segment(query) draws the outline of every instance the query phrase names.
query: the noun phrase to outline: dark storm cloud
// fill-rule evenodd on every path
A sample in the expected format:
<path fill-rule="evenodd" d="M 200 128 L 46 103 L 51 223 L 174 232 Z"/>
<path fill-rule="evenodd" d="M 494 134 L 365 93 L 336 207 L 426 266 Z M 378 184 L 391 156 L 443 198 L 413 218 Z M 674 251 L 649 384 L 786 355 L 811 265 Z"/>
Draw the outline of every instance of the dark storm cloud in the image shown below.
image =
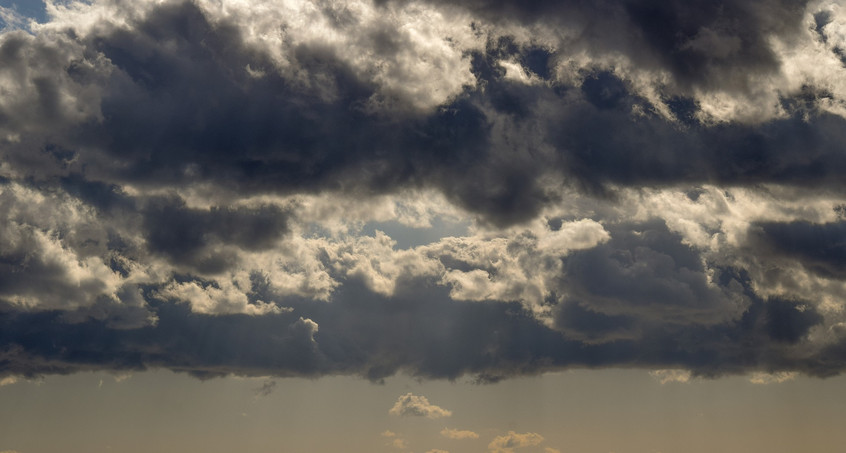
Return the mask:
<path fill-rule="evenodd" d="M 712 182 L 739 184 L 774 182 L 801 185 L 827 183 L 842 187 L 844 119 L 814 110 L 814 101 L 784 104 L 797 114 L 758 125 L 723 124 L 708 127 L 695 122 L 696 103 L 688 97 L 667 93 L 666 104 L 685 128 L 659 114 L 611 69 L 588 72 L 577 87 L 559 83 L 527 85 L 507 79 L 500 62 L 513 57 L 530 73 L 548 79 L 555 53 L 543 47 L 519 45 L 507 37 L 492 40 L 485 51 L 471 54 L 471 68 L 481 89 L 469 90 L 433 112 L 373 113 L 364 108 L 379 88 L 344 62 L 334 47 L 300 44 L 291 49 L 292 62 L 307 76 L 308 84 L 295 83 L 276 72 L 269 54 L 244 42 L 236 24 L 223 20 L 213 23 L 196 4 L 175 2 L 158 6 L 126 28 L 106 27 L 73 42 L 82 47 L 80 58 L 50 62 L 47 57 L 22 58 L 17 50 L 30 37 L 8 37 L 4 43 L 6 67 L 31 66 L 34 58 L 52 70 L 31 78 L 40 111 L 14 117 L 37 125 L 35 118 L 60 115 L 51 94 L 99 86 L 101 120 L 89 121 L 52 147 L 65 153 L 45 152 L 39 159 L 58 172 L 67 167 L 110 183 L 184 186 L 209 181 L 224 191 L 294 193 L 340 190 L 383 193 L 402 187 L 434 186 L 455 202 L 500 226 L 530 219 L 557 197 L 541 175 L 603 194 L 610 183 L 630 186 Z M 645 9 L 676 19 L 682 38 L 723 17 L 752 28 L 751 36 L 773 27 L 774 19 L 793 10 L 776 4 L 773 12 L 738 3 L 720 9 L 702 4 L 612 4 L 606 7 L 625 10 L 626 24 L 652 30 L 631 11 Z M 46 164 L 35 164 L 29 151 L 11 152 L 22 168 L 43 176 Z M 736 69 L 758 60 L 742 54 L 724 65 Z M 744 36 L 750 50 L 763 44 Z M 51 67 L 65 67 L 67 73 L 56 75 Z M 101 69 L 106 61 L 111 69 L 107 77 Z"/>
<path fill-rule="evenodd" d="M 775 223 L 777 222 L 761 223 L 753 226 L 750 233 L 761 249 L 772 253 L 790 258 L 802 264 L 812 271 L 828 277 L 841 278 L 846 274 L 846 222 L 841 221 L 832 223 L 816 224 L 805 222 Z"/>
<path fill-rule="evenodd" d="M 621 82 L 607 72 L 587 77 L 581 89 L 588 102 L 561 100 L 561 104 L 550 105 L 544 111 L 550 135 L 548 140 L 555 145 L 564 172 L 587 186 L 600 188 L 610 183 L 627 186 L 660 185 L 685 182 L 706 182 L 736 185 L 751 185 L 769 182 L 801 186 L 818 186 L 822 184 L 842 190 L 842 179 L 837 175 L 846 164 L 843 151 L 845 120 L 832 114 L 811 112 L 806 118 L 799 112 L 793 117 L 772 120 L 759 125 L 727 124 L 708 126 L 694 124 L 686 128 L 681 128 L 654 114 L 633 118 L 630 113 L 633 106 L 644 106 L 643 101 L 627 94 Z M 674 113 L 689 123 L 691 104 L 677 99 L 674 103 Z"/>
<path fill-rule="evenodd" d="M 609 242 L 584 251 L 577 251 L 565 259 L 565 286 L 575 298 L 599 311 L 612 315 L 627 315 L 657 319 L 666 323 L 684 323 L 694 321 L 698 323 L 721 321 L 723 317 L 736 315 L 741 307 L 733 306 L 730 295 L 709 284 L 699 254 L 690 247 L 682 243 L 679 235 L 671 233 L 661 221 L 652 224 L 626 225 L 611 230 L 612 238 Z"/>
<path fill-rule="evenodd" d="M 214 206 L 207 210 L 186 207 L 181 199 L 159 198 L 148 200 L 143 209 L 145 231 L 148 250 L 154 253 L 165 255 L 174 263 L 202 273 L 218 273 L 234 265 L 237 260 L 233 250 L 221 250 L 220 245 L 231 245 L 238 249 L 252 251 L 261 250 L 270 247 L 287 232 L 287 213 L 277 206 L 264 206 L 253 209 L 222 207 Z"/>
<path fill-rule="evenodd" d="M 364 101 L 372 92 L 372 87 L 357 79 L 329 49 L 295 48 L 297 61 L 314 78 L 320 80 L 318 88 L 337 98 L 334 102 L 322 99 L 318 93 L 303 93 L 270 70 L 271 63 L 268 56 L 244 46 L 237 28 L 223 24 L 213 26 L 199 9 L 191 3 L 175 3 L 156 9 L 130 30 L 119 29 L 91 39 L 89 45 L 110 59 L 117 69 L 102 103 L 105 122 L 84 133 L 82 140 L 96 139 L 110 155 L 128 164 L 121 176 L 130 180 L 178 184 L 209 179 L 218 180 L 237 190 L 251 190 L 251 186 L 306 189 L 331 182 L 349 162 L 346 154 L 356 154 L 358 142 L 344 140 L 358 131 L 371 138 L 379 124 L 362 125 L 364 114 L 353 109 L 355 103 Z M 248 66 L 255 71 L 268 71 L 269 75 L 256 79 L 246 70 Z"/>
<path fill-rule="evenodd" d="M 707 332 L 707 326 L 726 326 L 735 323 L 749 308 L 756 297 L 745 292 L 742 279 L 731 272 L 717 271 L 715 282 L 710 282 L 699 251 L 683 242 L 679 235 L 671 232 L 661 220 L 644 223 L 616 225 L 609 229 L 611 240 L 593 248 L 574 252 L 563 259 L 564 268 L 559 281 L 560 291 L 566 295 L 565 300 L 553 307 L 555 327 L 567 337 L 591 344 L 615 342 L 621 340 L 644 339 L 663 331 L 674 332 L 687 325 Z"/>
<path fill-rule="evenodd" d="M 486 19 L 499 23 L 513 21 L 532 24 L 537 23 L 574 29 L 578 38 L 567 44 L 581 46 L 593 52 L 622 52 L 644 67 L 665 69 L 671 73 L 679 89 L 695 86 L 710 88 L 719 87 L 742 91 L 755 75 L 771 73 L 779 68 L 780 62 L 767 39 L 769 35 L 790 35 L 801 31 L 805 1 L 776 0 L 761 2 L 742 0 L 715 2 L 705 0 L 701 1 L 614 0 L 600 1 L 565 0 L 561 1 L 467 0 L 452 2 L 429 0 L 430 3 L 462 7 Z"/>
<path fill-rule="evenodd" d="M 637 336 L 638 330 L 636 319 L 627 315 L 614 315 L 599 312 L 578 302 L 567 302 L 557 306 L 555 315 L 556 327 L 563 331 L 567 336 L 581 340 L 587 343 L 605 342 Z"/>
<path fill-rule="evenodd" d="M 407 113 L 397 118 L 368 114 L 363 107 L 376 89 L 370 82 L 359 79 L 331 48 L 300 46 L 293 49 L 297 66 L 308 73 L 315 86 L 310 89 L 295 85 L 275 73 L 267 55 L 243 45 L 237 30 L 224 24 L 212 26 L 202 12 L 189 2 L 158 7 L 131 30 L 116 30 L 94 38 L 87 45 L 109 59 L 116 68 L 101 102 L 104 120 L 82 129 L 74 140 L 103 150 L 109 160 L 123 162 L 119 171 L 91 168 L 89 172 L 105 171 L 114 180 L 145 184 L 185 185 L 205 181 L 221 183 L 221 189 L 243 192 L 267 191 L 284 193 L 347 189 L 380 193 L 403 186 L 438 185 L 460 204 L 490 216 L 497 223 L 510 223 L 534 215 L 546 197 L 531 176 L 538 164 L 528 161 L 517 167 L 513 161 L 498 159 L 498 150 L 490 150 L 489 122 L 481 108 L 463 97 L 431 114 Z M 243 69 L 249 65 L 255 71 L 268 71 L 266 76 L 255 78 Z M 473 180 L 455 177 L 472 171 Z"/>
<path fill-rule="evenodd" d="M 296 65 L 309 76 L 311 87 L 300 86 L 276 74 L 269 56 L 242 43 L 238 29 L 225 23 L 212 25 L 197 6 L 187 2 L 159 6 L 129 30 L 117 29 L 87 39 L 85 47 L 109 60 L 115 68 L 102 94 L 101 108 L 104 119 L 84 126 L 72 138 L 80 146 L 101 150 L 90 157 L 93 166 L 88 171 L 122 183 L 182 185 L 210 181 L 220 185 L 221 191 L 295 193 L 345 189 L 382 193 L 403 186 L 423 185 L 430 180 L 446 185 L 454 179 L 452 175 L 476 166 L 476 159 L 485 159 L 488 125 L 483 113 L 474 105 L 461 99 L 431 115 L 408 113 L 395 118 L 367 113 L 364 106 L 377 89 L 370 81 L 362 80 L 330 48 L 301 45 L 292 49 Z M 483 191 L 476 187 L 446 187 L 461 201 L 473 206 L 472 193 Z M 95 163 L 107 159 L 110 168 L 96 168 Z M 486 204 L 494 209 L 504 194 Z M 513 206 L 525 193 L 518 191 Z M 247 68 L 265 75 L 252 76 Z M 487 179 L 499 179 L 499 174 L 490 174 Z"/>
<path fill-rule="evenodd" d="M 790 349 L 819 321 L 819 314 L 803 303 L 755 300 L 741 318 L 714 326 L 645 325 L 642 332 L 604 343 L 587 343 L 570 339 L 540 323 L 515 303 L 456 303 L 429 281 L 407 281 L 392 299 L 368 291 L 357 281 L 348 281 L 330 304 L 285 300 L 294 307 L 294 312 L 256 317 L 241 315 L 208 316 L 191 313 L 186 304 L 162 303 L 155 308 L 160 322 L 154 327 L 117 331 L 96 320 L 73 323 L 61 322 L 57 313 L 0 312 L 0 359 L 4 374 L 33 375 L 95 369 L 135 370 L 164 367 L 207 378 L 232 373 L 240 375 L 315 376 L 326 374 L 354 374 L 376 381 L 402 371 L 423 378 L 457 378 L 466 374 L 487 381 L 567 367 L 686 367 L 698 374 L 711 376 L 760 370 L 797 370 L 816 375 L 838 374 L 846 364 L 842 357 L 790 353 Z M 621 317 L 609 317 L 601 328 L 608 330 L 628 330 L 631 323 Z"/>
<path fill-rule="evenodd" d="M 543 302 L 553 315 L 548 326 L 521 301 L 456 302 L 442 279 L 401 275 L 390 297 L 351 276 L 321 248 L 315 267 L 338 281 L 328 303 L 273 292 L 269 281 L 243 261 L 246 253 L 269 250 L 292 233 L 297 214 L 277 205 L 225 204 L 248 196 L 339 193 L 360 198 L 418 188 L 434 189 L 493 229 L 528 222 L 561 200 L 562 185 L 595 202 L 613 207 L 617 190 L 707 184 L 750 187 L 771 184 L 844 195 L 846 120 L 820 107 L 839 98 L 826 88 L 808 85 L 801 93 L 779 93 L 784 115 L 745 121 L 703 121 L 700 94 L 715 91 L 748 95 L 752 81 L 778 75 L 782 63 L 767 39 L 772 33 L 789 37 L 800 30 L 805 2 L 629 2 L 462 1 L 459 6 L 498 26 L 539 23 L 579 30 L 573 49 L 626 55 L 637 70 L 665 70 L 671 75 L 668 85 L 657 87 L 661 106 L 639 94 L 627 69 L 598 64 L 579 69 L 573 78 L 558 79 L 555 70 L 565 51 L 546 43 L 524 43 L 500 29 L 483 48 L 466 50 L 466 63 L 476 82 L 434 108 L 423 108 L 398 95 L 392 107 L 378 107 L 384 87 L 329 43 L 284 41 L 290 72 L 281 71 L 269 50 L 249 42 L 236 19 L 218 18 L 193 2 L 165 2 L 144 13 L 82 31 L 71 28 L 39 34 L 5 31 L 0 42 L 0 78 L 9 86 L 0 102 L 0 145 L 3 218 L 0 234 L 0 374 L 65 373 L 89 369 L 138 369 L 164 367 L 206 377 L 227 374 L 293 376 L 352 374 L 378 380 L 401 371 L 425 378 L 455 378 L 468 374 L 485 381 L 567 367 L 684 367 L 703 375 L 790 369 L 821 376 L 839 373 L 846 363 L 841 327 L 811 300 L 757 295 L 746 268 L 707 262 L 713 255 L 688 243 L 663 220 L 633 221 L 623 213 L 596 215 L 611 238 L 595 247 L 545 259 L 544 273 L 561 265 L 552 295 Z M 739 253 L 792 260 L 827 278 L 844 278 L 843 223 L 818 224 L 755 222 Z M 257 317 L 211 309 L 215 316 L 195 313 L 176 282 L 201 292 L 228 284 L 245 293 L 250 305 L 277 308 Z M 360 33 L 368 51 L 390 61 L 408 50 L 399 32 L 387 21 Z M 351 11 L 322 5 L 339 34 L 357 21 Z M 236 282 L 212 279 L 238 268 L 253 279 L 250 292 Z M 201 208 L 189 203 L 187 193 L 200 186 L 211 196 Z M 806 347 L 813 332 L 825 330 L 833 339 L 818 349 Z M 111 272 L 90 273 L 82 258 L 99 258 Z M 520 80 L 502 63 L 517 62 L 531 80 Z M 166 275 L 138 276 L 140 267 L 161 265 Z M 49 200 L 30 214 L 25 208 L 39 197 Z M 820 15 L 818 33 L 833 19 Z M 439 263 L 455 271 L 460 266 L 443 259 Z M 111 290 L 101 276 L 119 280 Z M 59 216 L 62 205 L 76 209 Z"/>

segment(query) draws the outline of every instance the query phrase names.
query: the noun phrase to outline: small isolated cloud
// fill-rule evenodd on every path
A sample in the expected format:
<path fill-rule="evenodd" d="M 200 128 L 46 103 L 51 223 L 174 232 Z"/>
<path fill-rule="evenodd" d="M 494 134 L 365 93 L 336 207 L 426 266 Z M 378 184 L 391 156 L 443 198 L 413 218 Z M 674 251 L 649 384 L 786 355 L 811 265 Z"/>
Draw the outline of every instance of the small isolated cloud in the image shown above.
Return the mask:
<path fill-rule="evenodd" d="M 451 416 L 452 412 L 430 403 L 426 397 L 413 395 L 412 393 L 408 393 L 400 396 L 389 412 L 391 415 L 400 416 L 423 416 L 432 419 Z"/>
<path fill-rule="evenodd" d="M 444 428 L 440 433 L 443 436 L 450 439 L 478 439 L 479 435 L 473 431 Z"/>
<path fill-rule="evenodd" d="M 650 371 L 650 375 L 662 384 L 666 384 L 672 382 L 686 383 L 689 382 L 692 376 L 690 371 L 679 369 L 662 369 Z"/>
<path fill-rule="evenodd" d="M 772 373 L 756 372 L 749 375 L 749 382 L 754 384 L 763 385 L 781 383 L 794 380 L 798 376 L 798 372 L 778 372 Z"/>
<path fill-rule="evenodd" d="M 19 379 L 18 376 L 5 376 L 7 377 L 0 378 L 0 387 L 17 383 Z M 5 452 L 0 452 L 1 453 L 7 453 Z"/>
<path fill-rule="evenodd" d="M 267 396 L 271 394 L 276 388 L 277 382 L 273 380 L 267 380 L 262 383 L 262 385 L 254 389 L 256 397 Z"/>
<path fill-rule="evenodd" d="M 389 430 L 387 430 L 383 432 L 382 431 L 381 436 L 387 438 L 388 440 L 385 445 L 393 447 L 399 449 L 404 449 L 408 448 L 407 442 L 398 434 Z"/>
<path fill-rule="evenodd" d="M 526 433 L 517 433 L 513 431 L 509 431 L 507 435 L 495 437 L 488 446 L 490 453 L 513 453 L 515 448 L 519 448 L 539 445 L 544 439 L 540 434 L 528 432 Z"/>

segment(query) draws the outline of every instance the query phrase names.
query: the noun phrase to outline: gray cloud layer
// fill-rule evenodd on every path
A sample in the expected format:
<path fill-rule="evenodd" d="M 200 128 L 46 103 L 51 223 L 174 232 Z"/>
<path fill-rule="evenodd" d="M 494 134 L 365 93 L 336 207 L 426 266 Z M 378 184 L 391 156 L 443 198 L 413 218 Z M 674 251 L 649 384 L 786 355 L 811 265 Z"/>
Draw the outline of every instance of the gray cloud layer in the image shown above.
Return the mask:
<path fill-rule="evenodd" d="M 846 18 L 832 5 L 810 2 L 547 2 L 306 2 L 284 7 L 260 1 L 253 10 L 198 1 L 130 4 L 110 1 L 48 5 L 51 21 L 0 33 L 0 374 L 66 373 L 89 369 L 171 368 L 204 377 L 226 374 L 298 376 L 353 374 L 377 380 L 398 372 L 433 378 L 454 378 L 467 374 L 488 380 L 573 366 L 685 368 L 706 376 L 757 371 L 798 371 L 817 376 L 837 375 L 846 364 L 844 251 L 846 87 L 831 75 L 842 76 Z M 469 225 L 466 234 L 402 249 L 379 231 L 381 221 L 430 230 L 445 219 Z"/>

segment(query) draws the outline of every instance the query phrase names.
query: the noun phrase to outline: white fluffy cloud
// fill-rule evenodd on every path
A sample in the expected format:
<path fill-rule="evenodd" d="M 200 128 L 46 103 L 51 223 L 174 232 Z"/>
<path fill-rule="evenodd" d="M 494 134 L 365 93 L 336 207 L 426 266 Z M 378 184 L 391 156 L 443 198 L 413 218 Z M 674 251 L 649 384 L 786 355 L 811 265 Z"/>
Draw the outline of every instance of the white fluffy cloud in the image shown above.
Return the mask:
<path fill-rule="evenodd" d="M 389 411 L 390 415 L 401 416 L 420 416 L 432 419 L 452 416 L 451 411 L 430 403 L 425 396 L 419 396 L 408 393 L 400 396 L 394 405 Z"/>

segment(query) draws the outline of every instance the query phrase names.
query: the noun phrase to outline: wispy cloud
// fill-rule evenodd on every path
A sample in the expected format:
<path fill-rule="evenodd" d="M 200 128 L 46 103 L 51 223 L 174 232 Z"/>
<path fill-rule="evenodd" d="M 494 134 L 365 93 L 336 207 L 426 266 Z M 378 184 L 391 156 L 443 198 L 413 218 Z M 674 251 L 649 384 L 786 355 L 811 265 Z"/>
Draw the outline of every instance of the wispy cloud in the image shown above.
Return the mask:
<path fill-rule="evenodd" d="M 277 383 L 275 380 L 265 380 L 260 386 L 254 389 L 254 392 L 257 397 L 262 396 L 267 396 L 271 394 L 276 389 Z"/>
<path fill-rule="evenodd" d="M 686 383 L 690 381 L 692 377 L 692 373 L 688 370 L 672 369 L 664 369 L 660 370 L 653 370 L 648 373 L 662 384 L 673 383 L 671 382 L 682 383 Z"/>
<path fill-rule="evenodd" d="M 539 434 L 530 432 L 520 433 L 510 431 L 505 435 L 495 437 L 489 444 L 488 448 L 491 453 L 513 453 L 516 449 L 526 447 L 536 446 L 542 443 L 545 439 Z"/>
<path fill-rule="evenodd" d="M 798 373 L 794 372 L 776 372 L 772 373 L 756 372 L 749 375 L 749 382 L 760 385 L 775 384 L 791 381 L 797 378 Z"/>
<path fill-rule="evenodd" d="M 452 439 L 478 439 L 479 435 L 473 431 L 445 428 L 439 433 L 444 437 Z"/>

